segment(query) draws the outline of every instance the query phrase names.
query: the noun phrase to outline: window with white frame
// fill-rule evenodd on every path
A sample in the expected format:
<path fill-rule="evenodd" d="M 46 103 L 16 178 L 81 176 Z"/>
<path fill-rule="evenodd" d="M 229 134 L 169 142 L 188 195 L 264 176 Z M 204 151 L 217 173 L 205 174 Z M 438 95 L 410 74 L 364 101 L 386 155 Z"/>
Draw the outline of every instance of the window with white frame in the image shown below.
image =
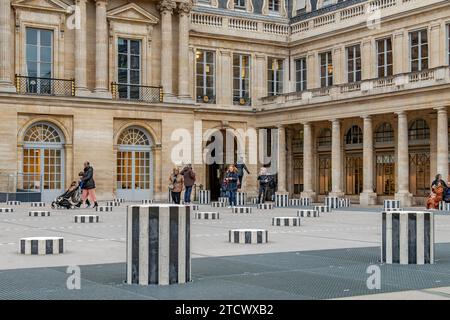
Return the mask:
<path fill-rule="evenodd" d="M 196 50 L 196 94 L 198 102 L 211 103 L 215 103 L 215 52 L 211 51 L 201 50 Z"/>
<path fill-rule="evenodd" d="M 417 31 L 410 32 L 409 36 L 410 46 L 410 63 L 412 72 L 416 71 L 420 71 L 428 69 L 429 63 L 428 35 L 426 29 Z"/>
<path fill-rule="evenodd" d="M 307 71 L 306 58 L 300 58 L 295 60 L 296 74 L 296 91 L 299 92 L 303 91 L 307 89 Z"/>
<path fill-rule="evenodd" d="M 325 87 L 332 86 L 333 84 L 333 68 L 332 55 L 331 51 L 329 51 L 320 54 L 320 73 L 321 87 Z"/>
<path fill-rule="evenodd" d="M 234 0 L 234 8 L 236 9 L 245 10 L 246 8 L 246 0 Z"/>
<path fill-rule="evenodd" d="M 141 40 L 118 38 L 118 51 L 117 77 L 119 97 L 125 99 L 140 99 L 141 69 Z"/>
<path fill-rule="evenodd" d="M 267 0 L 269 1 L 268 6 L 269 12 L 274 12 L 278 13 L 280 10 L 280 1 L 278 0 Z"/>
<path fill-rule="evenodd" d="M 250 56 L 242 54 L 233 54 L 233 103 L 241 105 L 250 105 Z"/>
<path fill-rule="evenodd" d="M 356 82 L 361 80 L 361 52 L 360 45 L 355 45 L 346 48 L 347 60 L 347 79 L 349 83 Z"/>
<path fill-rule="evenodd" d="M 283 91 L 283 60 L 275 58 L 268 58 L 268 96 L 280 95 Z"/>
<path fill-rule="evenodd" d="M 377 59 L 377 70 L 379 78 L 391 76 L 393 73 L 393 64 L 392 45 L 392 41 L 390 37 L 388 38 L 380 39 L 376 41 Z"/>
<path fill-rule="evenodd" d="M 26 28 L 26 60 L 27 76 L 33 78 L 37 78 L 33 81 L 28 81 L 27 91 L 30 93 L 51 94 L 51 80 L 47 79 L 37 79 L 40 78 L 52 78 L 53 60 L 53 31 L 49 30 L 32 28 Z"/>

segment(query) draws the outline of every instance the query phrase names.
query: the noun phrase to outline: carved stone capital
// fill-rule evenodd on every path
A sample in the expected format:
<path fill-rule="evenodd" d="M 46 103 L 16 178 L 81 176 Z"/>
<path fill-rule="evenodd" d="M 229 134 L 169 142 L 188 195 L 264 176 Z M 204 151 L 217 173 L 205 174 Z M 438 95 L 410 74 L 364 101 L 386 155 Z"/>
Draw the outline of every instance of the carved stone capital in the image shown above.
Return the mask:
<path fill-rule="evenodd" d="M 176 2 L 171 0 L 162 0 L 158 3 L 157 7 L 158 9 L 161 13 L 166 12 L 173 13 L 173 11 L 176 7 Z"/>
<path fill-rule="evenodd" d="M 178 12 L 181 14 L 188 14 L 190 13 L 192 9 L 194 4 L 193 5 L 193 0 L 188 0 L 187 2 L 183 2 L 179 3 L 178 8 Z"/>

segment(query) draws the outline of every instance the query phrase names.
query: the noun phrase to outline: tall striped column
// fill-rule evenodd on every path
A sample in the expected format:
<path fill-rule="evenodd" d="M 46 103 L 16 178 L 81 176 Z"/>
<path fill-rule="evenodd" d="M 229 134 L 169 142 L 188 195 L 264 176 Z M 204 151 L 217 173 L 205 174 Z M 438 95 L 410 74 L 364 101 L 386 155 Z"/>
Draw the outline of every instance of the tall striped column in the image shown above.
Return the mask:
<path fill-rule="evenodd" d="M 434 214 L 429 212 L 409 211 L 390 211 L 382 213 L 382 237 L 381 258 L 382 262 L 389 264 L 434 264 Z"/>
<path fill-rule="evenodd" d="M 200 190 L 199 193 L 199 204 L 205 204 L 203 205 L 210 204 L 210 190 Z"/>
<path fill-rule="evenodd" d="M 244 192 L 236 192 L 236 205 L 239 206 L 245 206 L 246 204 L 247 194 Z"/>
<path fill-rule="evenodd" d="M 275 206 L 278 207 L 288 207 L 289 205 L 289 194 L 284 192 L 279 192 L 275 193 Z"/>
<path fill-rule="evenodd" d="M 190 226 L 190 206 L 164 204 L 160 205 L 136 205 L 127 207 L 127 284 L 151 285 L 150 284 L 160 285 L 179 284 L 189 282 L 191 278 Z"/>

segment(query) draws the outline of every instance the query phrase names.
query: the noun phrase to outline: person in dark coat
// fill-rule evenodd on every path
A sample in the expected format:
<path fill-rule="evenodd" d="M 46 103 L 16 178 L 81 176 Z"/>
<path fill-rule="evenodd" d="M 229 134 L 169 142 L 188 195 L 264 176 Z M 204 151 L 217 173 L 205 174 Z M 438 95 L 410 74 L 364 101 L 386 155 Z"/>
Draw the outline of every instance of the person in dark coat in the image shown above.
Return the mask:
<path fill-rule="evenodd" d="M 238 188 L 238 184 L 239 178 L 236 167 L 234 165 L 230 165 L 225 175 L 225 178 L 227 182 L 227 188 L 230 207 L 236 206 L 236 193 Z"/>
<path fill-rule="evenodd" d="M 94 204 L 93 208 L 99 207 L 98 206 L 98 205 L 95 193 L 95 182 L 93 177 L 94 173 L 93 167 L 90 165 L 89 161 L 85 161 L 84 164 L 84 168 L 82 180 L 82 199 L 84 204 L 85 202 L 88 208 L 90 205 L 89 198 Z"/>
<path fill-rule="evenodd" d="M 235 166 L 237 168 L 237 172 L 239 180 L 239 184 L 238 187 L 239 189 L 242 188 L 243 178 L 245 174 L 245 171 L 247 174 L 251 174 L 250 173 L 245 163 L 242 162 L 242 159 L 239 159 L 239 160 Z"/>
<path fill-rule="evenodd" d="M 271 176 L 267 174 L 267 169 L 264 167 L 262 167 L 258 176 L 257 179 L 259 182 L 258 202 L 260 204 L 265 203 L 265 201 L 270 182 L 271 182 Z"/>
<path fill-rule="evenodd" d="M 184 180 L 185 191 L 184 196 L 184 204 L 190 204 L 191 202 L 191 196 L 193 185 L 195 184 L 196 178 L 195 173 L 192 168 L 191 164 L 189 164 L 185 167 L 184 167 L 180 174 L 183 176 Z"/>

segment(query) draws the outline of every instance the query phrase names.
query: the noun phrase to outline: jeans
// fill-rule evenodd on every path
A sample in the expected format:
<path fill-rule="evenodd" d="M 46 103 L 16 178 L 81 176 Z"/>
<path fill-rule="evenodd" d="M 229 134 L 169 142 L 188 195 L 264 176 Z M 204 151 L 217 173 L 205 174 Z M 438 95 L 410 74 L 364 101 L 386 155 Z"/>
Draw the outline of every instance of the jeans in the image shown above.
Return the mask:
<path fill-rule="evenodd" d="M 181 196 L 181 192 L 173 192 L 172 190 L 171 194 L 173 203 L 178 204 L 180 204 Z"/>
<path fill-rule="evenodd" d="M 230 206 L 236 206 L 236 190 L 229 190 L 228 193 L 229 202 Z"/>
<path fill-rule="evenodd" d="M 184 203 L 189 203 L 191 202 L 191 198 L 192 186 L 186 186 L 185 188 L 184 199 Z"/>
<path fill-rule="evenodd" d="M 259 204 L 264 203 L 265 203 L 265 200 L 267 192 L 267 186 L 264 186 L 260 185 L 259 187 L 258 202 Z"/>

